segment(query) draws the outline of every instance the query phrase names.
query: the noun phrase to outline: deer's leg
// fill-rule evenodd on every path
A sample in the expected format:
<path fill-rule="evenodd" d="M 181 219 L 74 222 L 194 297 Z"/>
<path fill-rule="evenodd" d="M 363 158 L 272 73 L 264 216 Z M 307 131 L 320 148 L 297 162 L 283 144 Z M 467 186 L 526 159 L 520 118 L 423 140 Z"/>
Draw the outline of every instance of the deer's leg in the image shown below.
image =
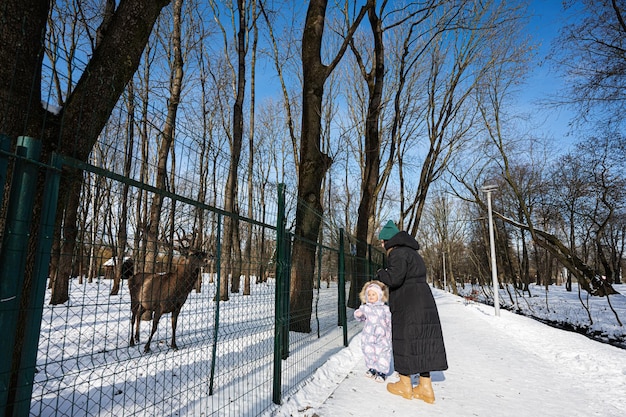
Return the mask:
<path fill-rule="evenodd" d="M 135 344 L 135 339 L 133 335 L 134 328 L 137 315 L 138 306 L 136 305 L 132 305 L 131 303 L 131 315 L 130 336 L 130 346 L 134 346 Z"/>
<path fill-rule="evenodd" d="M 134 316 L 135 328 L 135 332 L 134 341 L 139 344 L 140 338 L 140 330 L 141 316 L 145 310 L 142 304 L 138 303 L 136 307 L 136 308 Z"/>
<path fill-rule="evenodd" d="M 150 352 L 150 344 L 153 337 L 157 329 L 160 318 L 162 314 L 160 307 L 156 307 L 158 308 L 154 311 L 154 314 L 152 328 L 151 333 L 147 342 L 145 346 L 144 351 L 146 353 Z"/>
<path fill-rule="evenodd" d="M 177 321 L 179 313 L 180 313 L 180 309 L 175 309 L 172 313 L 171 319 L 172 329 L 172 336 L 171 345 L 172 349 L 177 350 L 178 350 L 178 348 L 176 342 L 176 335 Z"/>

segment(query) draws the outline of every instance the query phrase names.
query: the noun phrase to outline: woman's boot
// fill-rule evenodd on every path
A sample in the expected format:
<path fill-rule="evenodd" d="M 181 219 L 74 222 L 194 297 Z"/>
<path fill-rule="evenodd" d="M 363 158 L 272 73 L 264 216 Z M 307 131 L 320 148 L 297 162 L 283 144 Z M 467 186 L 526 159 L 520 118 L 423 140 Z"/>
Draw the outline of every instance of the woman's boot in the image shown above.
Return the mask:
<path fill-rule="evenodd" d="M 434 392 L 432 387 L 431 378 L 429 377 L 424 377 L 420 376 L 419 381 L 419 385 L 413 388 L 413 398 L 422 400 L 430 404 L 434 403 L 435 399 Z"/>
<path fill-rule="evenodd" d="M 411 399 L 413 396 L 413 392 L 411 380 L 410 376 L 399 374 L 400 379 L 398 382 L 392 383 L 387 384 L 387 390 L 391 393 L 395 395 L 399 395 L 407 399 Z"/>

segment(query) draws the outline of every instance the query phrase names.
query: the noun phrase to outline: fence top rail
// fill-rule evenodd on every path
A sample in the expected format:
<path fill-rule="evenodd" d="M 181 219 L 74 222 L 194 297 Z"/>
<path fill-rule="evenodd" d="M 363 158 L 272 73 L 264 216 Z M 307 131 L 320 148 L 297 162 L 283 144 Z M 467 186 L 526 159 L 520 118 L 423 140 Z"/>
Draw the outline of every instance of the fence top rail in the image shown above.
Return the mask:
<path fill-rule="evenodd" d="M 191 205 L 201 209 L 211 211 L 217 214 L 248 222 L 268 229 L 276 230 L 276 225 L 272 225 L 242 216 L 236 213 L 229 212 L 207 204 L 145 183 L 87 163 L 68 156 L 56 154 L 61 164 L 106 177 L 147 191 L 163 195 L 165 197 Z"/>

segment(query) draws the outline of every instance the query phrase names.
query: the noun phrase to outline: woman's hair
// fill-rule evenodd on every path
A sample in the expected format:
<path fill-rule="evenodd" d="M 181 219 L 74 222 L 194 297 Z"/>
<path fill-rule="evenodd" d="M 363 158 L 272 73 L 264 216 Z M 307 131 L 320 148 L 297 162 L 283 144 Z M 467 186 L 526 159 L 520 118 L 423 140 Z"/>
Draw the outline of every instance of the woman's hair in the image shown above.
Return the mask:
<path fill-rule="evenodd" d="M 366 295 L 368 288 L 373 285 L 378 286 L 382 293 L 382 300 L 378 300 L 384 303 L 388 302 L 388 288 L 385 284 L 378 280 L 371 280 L 366 282 L 363 287 L 359 294 L 359 298 L 364 305 L 367 301 Z"/>

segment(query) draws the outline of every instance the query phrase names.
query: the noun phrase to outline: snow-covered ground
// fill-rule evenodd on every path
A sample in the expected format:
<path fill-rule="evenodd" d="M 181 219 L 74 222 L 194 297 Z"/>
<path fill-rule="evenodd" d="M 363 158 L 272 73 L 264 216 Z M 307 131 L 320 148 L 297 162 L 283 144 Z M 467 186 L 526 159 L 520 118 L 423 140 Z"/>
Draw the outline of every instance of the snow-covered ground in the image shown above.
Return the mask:
<path fill-rule="evenodd" d="M 432 405 L 416 400 L 409 400 L 387 393 L 386 386 L 363 376 L 365 370 L 358 337 L 354 338 L 349 346 L 335 355 L 294 395 L 286 401 L 274 416 L 299 416 L 303 417 L 420 415 L 437 416 L 535 416 L 602 417 L 623 416 L 626 410 L 626 350 L 593 340 L 580 334 L 551 327 L 535 320 L 500 308 L 500 316 L 495 316 L 493 307 L 433 289 L 441 317 L 449 364 L 449 370 L 432 373 L 436 400 Z M 579 324 L 589 324 L 589 316 L 578 298 L 576 286 L 571 294 L 559 286 L 550 286 L 547 296 L 543 288 L 531 287 L 532 297 L 518 299 L 519 305 L 533 311 L 537 316 L 554 321 L 567 321 Z M 588 299 L 583 295 L 593 321 L 593 328 L 609 337 L 625 336 L 626 329 L 619 325 L 605 298 L 592 297 Z M 615 286 L 622 294 L 611 296 L 611 303 L 621 321 L 626 320 L 626 285 Z M 509 297 L 505 291 L 500 291 L 500 297 Z M 392 376 L 389 381 L 395 381 L 398 377 Z"/>
<path fill-rule="evenodd" d="M 621 347 L 626 348 L 626 330 L 623 325 L 626 319 L 626 304 L 623 299 L 626 294 L 626 285 L 617 285 L 613 287 L 620 293 L 606 297 L 597 297 L 591 296 L 584 290 L 578 291 L 578 287 L 575 283 L 571 291 L 567 291 L 563 285 L 550 285 L 546 291 L 545 286 L 530 285 L 530 295 L 516 290 L 510 285 L 499 290 L 499 303 L 502 307 L 526 316 L 540 320 L 558 327 L 577 331 L 595 339 Z M 466 286 L 459 289 L 459 294 L 467 300 L 476 301 L 493 305 L 493 292 L 491 287 Z"/>
<path fill-rule="evenodd" d="M 283 387 L 301 387 L 279 407 L 272 404 L 272 372 L 274 321 L 274 281 L 252 285 L 252 296 L 234 295 L 220 306 L 218 343 L 214 343 L 216 319 L 215 284 L 205 282 L 201 293 L 191 292 L 179 319 L 177 337 L 180 350 L 174 352 L 168 346 L 171 335 L 169 316 L 163 317 L 149 354 L 143 354 L 143 344 L 129 348 L 129 298 L 125 285 L 119 296 L 109 297 L 111 280 L 99 280 L 81 285 L 73 281 L 68 304 L 60 306 L 45 304 L 31 412 L 35 416 L 289 416 L 312 417 L 404 415 L 420 414 L 432 416 L 622 416 L 626 410 L 626 350 L 575 333 L 561 330 L 502 308 L 497 318 L 492 307 L 475 301 L 490 290 L 465 287 L 461 296 L 433 289 L 441 317 L 450 369 L 432 374 L 437 401 L 431 405 L 390 395 L 384 385 L 366 378 L 358 334 L 361 324 L 354 322 L 349 308 L 349 347 L 343 348 L 342 329 L 336 325 L 337 286 L 322 287 L 315 296 L 321 334 L 291 334 L 290 357 L 284 361 Z M 569 322 L 578 326 L 588 326 L 605 340 L 625 338 L 626 330 L 617 320 L 626 321 L 626 285 L 615 286 L 622 294 L 611 296 L 612 311 L 606 298 L 579 296 L 578 291 L 566 292 L 562 286 L 531 287 L 531 297 L 503 289 L 499 292 L 502 303 L 514 301 L 521 311 L 545 320 Z M 312 371 L 314 376 L 299 385 L 300 377 Z M 143 323 L 142 342 L 146 340 L 149 324 Z"/>

